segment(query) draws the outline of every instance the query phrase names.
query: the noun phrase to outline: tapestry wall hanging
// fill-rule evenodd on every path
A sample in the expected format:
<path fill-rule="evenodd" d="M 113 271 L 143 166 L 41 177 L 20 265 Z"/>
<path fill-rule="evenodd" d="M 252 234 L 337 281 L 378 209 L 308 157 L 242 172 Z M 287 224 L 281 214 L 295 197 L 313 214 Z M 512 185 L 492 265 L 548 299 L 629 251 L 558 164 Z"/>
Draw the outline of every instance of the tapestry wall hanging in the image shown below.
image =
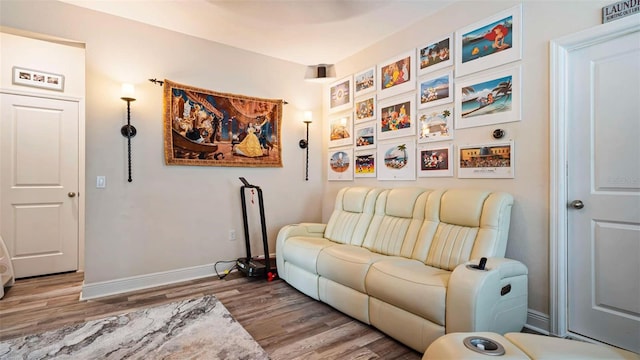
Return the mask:
<path fill-rule="evenodd" d="M 232 167 L 282 167 L 281 152 L 281 125 L 283 100 L 265 99 L 217 92 L 175 83 L 164 79 L 164 140 L 165 162 L 169 165 L 223 166 Z"/>

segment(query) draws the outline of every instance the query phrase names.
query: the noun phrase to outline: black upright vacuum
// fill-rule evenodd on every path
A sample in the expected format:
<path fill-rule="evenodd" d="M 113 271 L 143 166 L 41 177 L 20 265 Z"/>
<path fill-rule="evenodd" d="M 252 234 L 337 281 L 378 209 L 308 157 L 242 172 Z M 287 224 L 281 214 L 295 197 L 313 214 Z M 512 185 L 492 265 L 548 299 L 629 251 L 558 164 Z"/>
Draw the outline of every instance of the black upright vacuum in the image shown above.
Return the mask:
<path fill-rule="evenodd" d="M 246 251 L 246 257 L 242 258 L 238 258 L 236 265 L 240 271 L 249 277 L 263 277 L 270 281 L 276 278 L 275 266 L 272 266 L 272 260 L 269 256 L 269 252 L 263 199 L 262 189 L 258 186 L 250 184 L 244 177 L 239 177 L 243 185 L 240 190 L 241 196 L 244 228 Z M 245 189 L 255 189 L 258 194 L 259 208 L 264 254 L 264 258 L 260 259 L 252 257 L 247 212 Z"/>

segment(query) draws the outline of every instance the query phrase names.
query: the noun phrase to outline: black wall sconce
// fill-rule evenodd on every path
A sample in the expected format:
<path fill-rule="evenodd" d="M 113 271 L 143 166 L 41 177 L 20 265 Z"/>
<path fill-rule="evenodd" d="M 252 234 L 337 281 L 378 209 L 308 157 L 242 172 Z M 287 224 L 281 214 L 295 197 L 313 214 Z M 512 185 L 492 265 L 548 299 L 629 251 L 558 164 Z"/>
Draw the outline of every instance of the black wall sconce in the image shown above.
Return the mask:
<path fill-rule="evenodd" d="M 134 95 L 134 86 L 131 84 L 122 84 L 122 94 L 121 99 L 127 102 L 127 124 L 122 126 L 120 133 L 127 138 L 128 154 L 128 182 L 132 182 L 131 167 L 131 138 L 137 134 L 137 131 L 135 127 L 131 125 L 130 117 L 130 102 L 137 100 L 133 97 Z"/>
<path fill-rule="evenodd" d="M 305 177 L 305 181 L 308 181 L 308 173 L 309 157 L 308 159 L 309 153 L 308 144 L 309 138 L 309 125 L 312 121 L 312 112 L 310 111 L 305 111 L 303 121 L 306 125 L 306 139 L 301 139 L 299 142 L 299 147 L 302 149 L 306 149 L 306 164 Z"/>

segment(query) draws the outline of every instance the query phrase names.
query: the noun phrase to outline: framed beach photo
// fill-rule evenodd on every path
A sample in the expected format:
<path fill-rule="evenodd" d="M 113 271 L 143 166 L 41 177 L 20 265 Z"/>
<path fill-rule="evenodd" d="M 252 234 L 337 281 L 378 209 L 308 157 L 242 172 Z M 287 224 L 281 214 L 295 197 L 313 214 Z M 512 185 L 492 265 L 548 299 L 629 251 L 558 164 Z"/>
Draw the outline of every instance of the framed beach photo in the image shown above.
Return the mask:
<path fill-rule="evenodd" d="M 433 73 L 419 79 L 418 84 L 418 89 L 419 91 L 417 101 L 418 109 L 423 109 L 425 108 L 453 102 L 453 70 L 442 71 L 444 72 Z"/>
<path fill-rule="evenodd" d="M 471 77 L 456 80 L 455 87 L 455 127 L 458 129 L 488 125 L 500 123 L 521 121 L 521 67 L 517 66 L 489 73 L 483 72 Z"/>
<path fill-rule="evenodd" d="M 354 90 L 354 94 L 356 97 L 376 91 L 376 74 L 375 67 L 372 67 L 357 73 L 354 76 L 354 84 L 355 82 Z"/>
<path fill-rule="evenodd" d="M 448 35 L 437 38 L 437 40 L 432 41 L 421 47 L 417 48 L 417 75 L 421 76 L 427 73 L 445 68 L 453 65 L 454 54 L 453 53 L 453 34 L 448 34 Z"/>
<path fill-rule="evenodd" d="M 354 154 L 355 162 L 354 173 L 354 177 L 359 178 L 376 177 L 376 151 L 374 148 L 373 150 L 361 151 L 356 151 Z"/>
<path fill-rule="evenodd" d="M 454 154 L 453 145 L 438 146 L 418 145 L 417 150 L 417 159 L 419 159 L 419 163 L 417 167 L 417 177 L 453 177 L 453 170 L 454 164 L 453 160 Z"/>
<path fill-rule="evenodd" d="M 329 151 L 328 172 L 328 181 L 349 181 L 353 180 L 353 170 L 354 166 L 353 157 L 353 148 L 343 148 L 341 149 L 334 149 Z"/>
<path fill-rule="evenodd" d="M 488 144 L 466 145 L 460 145 L 458 153 L 458 178 L 514 178 L 514 141 L 508 141 Z"/>
<path fill-rule="evenodd" d="M 368 122 L 366 123 L 358 124 L 354 126 L 355 150 L 362 150 L 374 148 L 376 147 L 376 122 Z"/>
<path fill-rule="evenodd" d="M 354 109 L 355 123 L 363 122 L 374 119 L 376 115 L 376 97 L 375 93 L 367 96 L 356 99 Z"/>
<path fill-rule="evenodd" d="M 333 147 L 344 146 L 353 144 L 353 126 L 352 117 L 350 113 L 344 113 L 346 114 L 337 115 L 330 118 L 328 122 L 329 124 L 329 132 L 330 136 L 329 143 L 329 147 Z"/>
<path fill-rule="evenodd" d="M 522 5 L 518 5 L 488 18 L 458 30 L 455 34 L 455 44 L 456 52 L 455 59 L 456 77 L 462 76 L 472 73 L 518 60 L 522 58 Z"/>
<path fill-rule="evenodd" d="M 377 130 L 378 140 L 414 135 L 416 130 L 415 117 L 415 96 L 412 92 L 404 95 L 398 96 L 392 98 L 381 100 L 378 105 Z"/>
<path fill-rule="evenodd" d="M 333 83 L 329 87 L 329 112 L 333 113 L 345 110 L 350 110 L 353 105 L 353 84 L 352 77 L 348 76 Z"/>
<path fill-rule="evenodd" d="M 64 86 L 65 78 L 63 75 L 18 67 L 13 67 L 12 78 L 13 84 L 59 91 L 64 91 Z"/>
<path fill-rule="evenodd" d="M 415 89 L 416 76 L 415 65 L 415 51 L 410 51 L 387 60 L 378 65 L 377 79 L 378 87 L 378 99 L 394 96 L 402 93 L 410 91 Z"/>
<path fill-rule="evenodd" d="M 418 127 L 418 143 L 433 142 L 450 140 L 454 139 L 453 113 L 453 104 L 449 104 L 449 105 L 417 111 Z"/>
<path fill-rule="evenodd" d="M 379 162 L 377 169 L 377 180 L 416 180 L 416 158 L 415 139 L 413 136 L 385 141 L 379 143 L 377 149 L 377 158 Z"/>

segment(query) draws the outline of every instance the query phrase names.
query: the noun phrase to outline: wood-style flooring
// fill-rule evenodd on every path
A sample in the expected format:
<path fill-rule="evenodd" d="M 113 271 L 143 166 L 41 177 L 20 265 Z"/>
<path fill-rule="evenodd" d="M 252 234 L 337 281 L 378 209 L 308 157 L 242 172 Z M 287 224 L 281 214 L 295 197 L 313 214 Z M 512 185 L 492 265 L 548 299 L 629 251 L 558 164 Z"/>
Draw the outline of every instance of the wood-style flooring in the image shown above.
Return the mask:
<path fill-rule="evenodd" d="M 67 273 L 17 280 L 14 286 L 6 289 L 5 297 L 0 302 L 0 341 L 10 338 L 58 328 L 66 325 L 128 312 L 137 309 L 184 299 L 212 294 L 218 298 L 235 318 L 256 340 L 268 353 L 273 360 L 284 359 L 421 359 L 421 355 L 371 327 L 347 316 L 325 304 L 314 300 L 299 292 L 281 280 L 269 282 L 261 279 L 252 279 L 233 273 L 223 280 L 213 277 L 87 301 L 78 301 L 83 279 L 83 273 Z"/>

